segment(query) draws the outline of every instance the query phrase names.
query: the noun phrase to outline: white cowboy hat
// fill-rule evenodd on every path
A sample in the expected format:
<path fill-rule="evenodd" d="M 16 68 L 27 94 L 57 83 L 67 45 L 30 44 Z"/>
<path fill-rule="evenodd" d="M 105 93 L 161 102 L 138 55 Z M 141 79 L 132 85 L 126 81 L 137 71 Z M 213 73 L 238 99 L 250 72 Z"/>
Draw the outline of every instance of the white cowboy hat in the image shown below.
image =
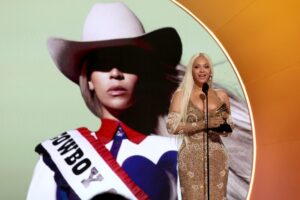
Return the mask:
<path fill-rule="evenodd" d="M 169 27 L 167 28 L 162 28 L 146 34 L 140 21 L 128 7 L 122 3 L 117 2 L 115 3 L 100 3 L 93 6 L 85 21 L 83 30 L 82 41 L 72 41 L 59 38 L 49 38 L 48 43 L 48 48 L 51 56 L 57 66 L 62 73 L 71 80 L 78 84 L 81 67 L 83 61 L 87 55 L 96 50 L 102 49 L 131 47 L 146 52 L 147 55 L 151 55 L 151 58 L 158 60 L 159 65 L 154 67 L 164 68 L 168 69 L 176 67 L 180 60 L 182 52 L 182 46 L 180 38 L 175 29 Z"/>

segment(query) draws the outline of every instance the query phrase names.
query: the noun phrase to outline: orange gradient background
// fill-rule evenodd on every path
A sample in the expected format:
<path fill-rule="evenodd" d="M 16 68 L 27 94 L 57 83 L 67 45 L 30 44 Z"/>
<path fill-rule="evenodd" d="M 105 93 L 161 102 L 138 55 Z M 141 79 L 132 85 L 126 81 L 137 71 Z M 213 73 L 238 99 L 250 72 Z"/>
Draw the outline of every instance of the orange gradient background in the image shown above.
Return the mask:
<path fill-rule="evenodd" d="M 280 199 L 300 199 L 300 99 L 300 55 L 300 2 L 295 0 L 280 1 L 276 0 L 212 0 L 182 0 L 176 1 L 191 12 L 208 27 L 222 44 L 231 58 L 239 73 L 247 93 L 254 121 L 256 138 L 256 161 L 254 177 L 252 177 L 252 191 L 249 199 L 275 200 Z"/>

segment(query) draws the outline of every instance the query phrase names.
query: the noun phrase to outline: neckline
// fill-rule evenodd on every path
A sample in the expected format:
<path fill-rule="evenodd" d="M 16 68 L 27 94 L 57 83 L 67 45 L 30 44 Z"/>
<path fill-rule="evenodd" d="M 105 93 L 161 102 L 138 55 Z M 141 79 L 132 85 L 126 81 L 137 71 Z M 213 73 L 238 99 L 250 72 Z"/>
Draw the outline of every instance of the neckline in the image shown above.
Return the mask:
<path fill-rule="evenodd" d="M 219 105 L 214 108 L 215 109 L 208 110 L 208 113 L 212 113 L 217 111 L 219 109 L 225 104 L 226 107 L 226 103 L 220 98 L 215 90 L 212 90 L 212 91 L 216 96 L 219 101 Z M 199 112 L 204 113 L 205 113 L 204 110 L 202 110 L 195 105 L 192 101 L 193 100 L 189 99 L 190 105 L 191 103 L 193 107 L 196 108 Z"/>
<path fill-rule="evenodd" d="M 209 110 L 208 109 L 208 113 L 216 112 L 217 110 L 223 106 L 223 104 L 226 104 L 222 101 L 221 100 L 219 104 L 216 108 Z M 190 104 L 199 111 L 199 112 L 204 113 L 204 110 L 202 110 L 195 105 L 191 100 L 189 100 Z"/>
<path fill-rule="evenodd" d="M 124 123 L 123 122 L 112 119 L 102 118 L 101 121 L 101 126 L 99 130 L 97 131 L 96 132 L 97 137 L 100 138 L 103 143 L 106 144 L 112 140 L 119 127 L 121 127 L 126 135 L 127 138 L 132 142 L 138 144 L 143 141 L 146 137 L 146 135 L 139 132 L 129 127 Z"/>

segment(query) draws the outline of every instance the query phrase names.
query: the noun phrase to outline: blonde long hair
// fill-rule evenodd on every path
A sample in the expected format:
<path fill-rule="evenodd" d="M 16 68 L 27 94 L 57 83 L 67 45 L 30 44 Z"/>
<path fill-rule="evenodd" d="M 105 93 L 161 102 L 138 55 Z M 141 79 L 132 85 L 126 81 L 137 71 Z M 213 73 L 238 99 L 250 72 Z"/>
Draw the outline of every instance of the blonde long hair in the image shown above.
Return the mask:
<path fill-rule="evenodd" d="M 203 53 L 198 53 L 194 55 L 193 55 L 190 60 L 186 68 L 185 74 L 182 81 L 179 86 L 175 92 L 181 91 L 182 92 L 182 96 L 180 108 L 180 121 L 186 121 L 187 117 L 187 110 L 188 104 L 190 99 L 194 84 L 194 80 L 193 78 L 192 71 L 193 65 L 195 61 L 198 57 L 202 57 L 206 59 L 208 62 L 209 66 L 211 70 L 211 76 L 208 82 L 208 84 L 210 88 L 212 87 L 213 71 L 213 66 L 211 60 L 207 54 Z"/>

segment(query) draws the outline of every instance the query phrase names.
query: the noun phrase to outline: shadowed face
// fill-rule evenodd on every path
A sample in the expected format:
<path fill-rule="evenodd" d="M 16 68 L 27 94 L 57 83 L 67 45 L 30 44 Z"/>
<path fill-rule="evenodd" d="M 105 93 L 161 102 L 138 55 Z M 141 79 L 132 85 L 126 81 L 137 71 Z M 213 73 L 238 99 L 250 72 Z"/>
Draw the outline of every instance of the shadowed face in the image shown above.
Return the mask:
<path fill-rule="evenodd" d="M 208 61 L 205 57 L 201 56 L 197 57 L 199 58 L 196 58 L 193 64 L 192 69 L 192 73 L 193 79 L 196 85 L 202 86 L 206 81 L 207 83 L 211 75 L 211 68 Z"/>
<path fill-rule="evenodd" d="M 134 94 L 135 89 L 138 79 L 138 75 L 129 73 L 125 73 L 121 71 L 117 68 L 113 68 L 108 71 L 93 71 L 90 76 L 89 87 L 90 90 L 94 90 L 97 97 L 101 104 L 101 108 L 109 111 L 110 112 L 119 113 L 129 108 L 133 105 L 135 99 Z"/>

